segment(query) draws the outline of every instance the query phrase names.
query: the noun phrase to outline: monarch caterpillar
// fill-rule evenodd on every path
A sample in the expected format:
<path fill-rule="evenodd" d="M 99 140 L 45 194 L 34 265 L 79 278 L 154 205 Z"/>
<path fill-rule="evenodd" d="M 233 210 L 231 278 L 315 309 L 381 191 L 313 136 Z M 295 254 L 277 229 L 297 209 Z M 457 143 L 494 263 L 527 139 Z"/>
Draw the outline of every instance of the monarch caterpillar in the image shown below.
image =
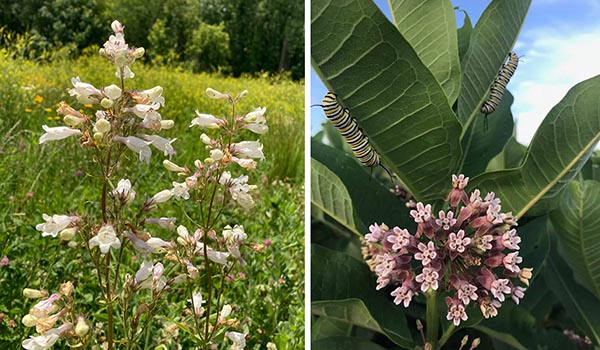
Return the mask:
<path fill-rule="evenodd" d="M 380 155 L 372 147 L 368 141 L 368 137 L 364 134 L 362 130 L 358 125 L 356 119 L 350 116 L 349 111 L 341 106 L 337 100 L 337 95 L 332 92 L 328 92 L 323 99 L 322 105 L 316 105 L 322 107 L 326 116 L 337 129 L 349 145 L 353 153 L 362 165 L 366 167 L 372 167 L 380 166 L 392 177 L 390 172 L 381 162 Z"/>
<path fill-rule="evenodd" d="M 487 116 L 495 111 L 501 100 L 506 87 L 517 67 L 519 60 L 519 58 L 515 52 L 510 52 L 508 56 L 508 61 L 502 67 L 498 73 L 490 89 L 489 98 L 483 104 L 480 111 L 485 114 L 484 119 L 484 131 L 487 131 L 488 125 Z"/>

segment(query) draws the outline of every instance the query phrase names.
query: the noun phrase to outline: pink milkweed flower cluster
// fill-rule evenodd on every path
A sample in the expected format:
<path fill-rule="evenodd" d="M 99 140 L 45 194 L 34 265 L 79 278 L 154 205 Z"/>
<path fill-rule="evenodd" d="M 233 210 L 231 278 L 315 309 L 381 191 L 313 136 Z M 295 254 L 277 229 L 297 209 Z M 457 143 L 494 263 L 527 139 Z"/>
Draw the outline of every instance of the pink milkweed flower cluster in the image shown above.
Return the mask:
<path fill-rule="evenodd" d="M 468 196 L 465 191 L 469 178 L 462 175 L 452 177 L 453 188 L 445 200 L 449 205 L 450 211 L 441 210 L 435 218 L 430 204 L 417 203 L 416 208 L 409 212 L 418 226 L 414 235 L 405 229 L 374 224 L 369 227 L 370 233 L 365 235 L 366 246 L 363 251 L 367 263 L 377 276 L 377 290 L 391 285 L 395 304 L 409 306 L 415 295 L 432 291 L 444 293 L 448 311 L 446 317 L 457 326 L 468 319 L 467 311 L 468 305 L 477 305 L 485 318 L 496 316 L 503 302 L 509 298 L 518 304 L 532 275 L 532 268 L 520 268 L 519 244 L 521 240 L 513 226 L 518 225 L 512 213 L 501 213 L 500 199 L 491 191 L 482 199 L 477 188 Z"/>
<path fill-rule="evenodd" d="M 148 163 L 152 154 L 151 145 L 166 156 L 172 157 L 175 153 L 172 143 L 176 140 L 165 138 L 154 133 L 172 128 L 175 123 L 171 120 L 163 120 L 161 115 L 158 111 L 166 102 L 162 95 L 163 89 L 159 86 L 139 91 L 135 90 L 123 91 L 123 79 L 135 76 L 128 67 L 145 53 L 143 48 L 129 48 L 124 38 L 124 28 L 118 21 L 114 21 L 111 26 L 114 33 L 99 51 L 117 66 L 117 77 L 121 79 L 119 86 L 114 84 L 99 88 L 76 77 L 71 79 L 73 88 L 68 91 L 71 96 L 75 97 L 78 103 L 96 105 L 97 109 L 93 115 L 89 115 L 72 107 L 67 102 L 61 102 L 57 110 L 58 114 L 64 115 L 63 121 L 68 126 L 61 126 L 53 127 L 43 126 L 44 133 L 39 140 L 40 144 L 50 141 L 59 140 L 73 136 L 80 136 L 80 145 L 100 149 L 107 149 L 115 143 L 120 143 L 135 153 L 139 160 Z"/>

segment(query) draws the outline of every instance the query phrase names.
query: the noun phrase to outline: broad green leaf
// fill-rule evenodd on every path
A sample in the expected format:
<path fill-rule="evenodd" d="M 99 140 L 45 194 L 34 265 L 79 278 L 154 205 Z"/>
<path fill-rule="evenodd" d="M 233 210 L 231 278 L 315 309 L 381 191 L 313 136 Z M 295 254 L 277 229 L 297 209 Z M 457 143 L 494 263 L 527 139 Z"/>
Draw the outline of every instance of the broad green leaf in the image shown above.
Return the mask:
<path fill-rule="evenodd" d="M 523 161 L 527 151 L 527 147 L 519 143 L 514 136 L 506 143 L 504 150 L 504 168 L 507 169 L 516 168 L 520 166 Z"/>
<path fill-rule="evenodd" d="M 323 125 L 323 129 L 328 141 L 330 142 L 332 146 L 340 150 L 344 150 L 351 155 L 351 151 L 348 145 L 339 132 L 329 121 L 325 121 L 322 125 Z"/>
<path fill-rule="evenodd" d="M 581 172 L 584 179 L 589 180 L 593 180 L 600 181 L 600 155 L 597 150 L 594 153 L 585 164 Z"/>
<path fill-rule="evenodd" d="M 531 0 L 494 0 L 486 9 L 481 16 L 471 34 L 468 50 L 463 59 L 463 72 L 461 92 L 458 102 L 458 118 L 464 126 L 470 125 L 474 119 L 482 115 L 480 111 L 481 105 L 488 97 L 490 87 L 500 69 L 507 59 L 509 53 L 517 39 L 518 34 L 526 16 Z"/>
<path fill-rule="evenodd" d="M 568 185 L 561 198 L 558 208 L 550 213 L 550 217 L 558 238 L 558 246 L 560 254 L 573 271 L 575 279 L 600 299 L 600 182 L 588 180 L 583 183 L 573 181 Z"/>
<path fill-rule="evenodd" d="M 351 231 L 357 232 L 354 224 L 351 200 L 345 187 L 338 177 L 325 166 L 311 158 L 311 203 Z"/>
<path fill-rule="evenodd" d="M 382 350 L 387 349 L 371 341 L 366 339 L 355 337 L 347 337 L 335 336 L 337 337 L 332 337 L 321 339 L 311 342 L 311 349 L 318 350 Z"/>
<path fill-rule="evenodd" d="M 360 299 L 346 299 L 344 300 L 331 300 L 319 302 L 313 302 L 311 305 L 311 313 L 317 315 L 325 317 L 333 320 L 340 321 L 372 330 L 379 333 L 384 333 L 384 331 L 380 328 L 378 323 L 374 320 L 366 306 Z"/>
<path fill-rule="evenodd" d="M 357 120 L 372 145 L 381 155 L 386 166 L 396 173 L 417 201 L 428 201 L 442 198 L 448 190 L 447 184 L 462 154 L 458 138 L 461 132 L 461 127 L 450 107 L 443 91 L 433 75 L 420 60 L 414 50 L 371 0 L 350 0 L 322 1 L 312 0 L 312 35 L 311 43 L 313 67 L 329 89 L 337 94 L 340 101 Z"/>
<path fill-rule="evenodd" d="M 415 224 L 409 214 L 409 210 L 401 199 L 395 196 L 376 179 L 368 173 L 362 165 L 351 155 L 313 140 L 311 144 L 311 154 L 314 159 L 324 164 L 339 177 L 347 189 L 352 199 L 352 205 L 362 224 L 357 224 L 360 231 L 366 233 L 369 225 L 384 222 L 390 227 L 397 226 L 409 229 L 415 229 Z"/>
<path fill-rule="evenodd" d="M 519 305 L 526 309 L 538 320 L 546 319 L 557 302 L 556 298 L 545 282 L 543 274 L 539 274 L 533 283 L 528 287 L 524 297 Z"/>
<path fill-rule="evenodd" d="M 332 337 L 337 336 L 346 336 L 350 335 L 353 327 L 354 326 L 346 322 L 339 321 L 333 318 L 322 316 L 316 319 L 311 325 L 311 340 L 314 341 L 320 339 Z"/>
<path fill-rule="evenodd" d="M 388 338 L 400 346 L 412 348 L 413 344 L 402 305 L 398 306 L 386 297 L 385 292 L 375 290 L 376 282 L 375 276 L 369 269 L 365 263 L 344 254 L 312 244 L 311 249 L 311 298 L 320 311 L 326 305 L 328 301 L 332 301 L 332 307 L 340 307 L 339 300 L 360 299 L 373 319 L 360 319 L 361 324 L 376 322 L 378 326 Z M 347 301 L 352 305 L 353 301 Z"/>
<path fill-rule="evenodd" d="M 473 177 L 484 172 L 489 162 L 503 149 L 513 133 L 514 125 L 513 117 L 510 108 L 514 99 L 511 93 L 506 91 L 505 95 L 494 114 L 488 116 L 489 128 L 486 133 L 483 129 L 484 118 L 478 118 L 475 122 L 470 125 L 469 129 L 462 139 L 463 157 L 463 162 L 460 173 Z"/>
<path fill-rule="evenodd" d="M 432 0 L 428 1 L 416 0 L 389 0 L 392 18 L 400 33 L 411 45 L 423 63 L 428 67 L 444 90 L 450 104 L 454 103 L 460 93 L 460 64 L 458 54 L 458 46 L 456 28 L 456 20 L 453 7 L 449 0 Z"/>
<path fill-rule="evenodd" d="M 533 216 L 545 214 L 554 208 L 555 200 L 566 184 L 572 180 L 589 157 L 600 137 L 600 75 L 580 83 L 570 89 L 566 96 L 548 114 L 537 131 L 530 145 L 523 165 L 516 169 L 486 173 L 473 179 L 469 183 L 470 188 L 479 188 L 482 193 L 493 191 L 502 201 L 502 211 L 512 211 L 517 219 L 526 214 Z"/>
<path fill-rule="evenodd" d="M 458 52 L 461 63 L 463 62 L 463 58 L 467 51 L 469 46 L 470 37 L 473 29 L 471 20 L 467 12 L 463 10 L 459 10 L 464 13 L 465 17 L 464 22 L 462 27 L 457 30 Z"/>
<path fill-rule="evenodd" d="M 551 257 L 548 261 L 544 273 L 544 278 L 549 287 L 557 298 L 561 301 L 570 317 L 575 321 L 577 325 L 591 340 L 597 347 L 600 343 L 600 303 L 598 303 L 598 298 L 591 293 L 585 288 L 583 288 L 573 279 L 571 271 L 555 249 L 553 249 Z"/>

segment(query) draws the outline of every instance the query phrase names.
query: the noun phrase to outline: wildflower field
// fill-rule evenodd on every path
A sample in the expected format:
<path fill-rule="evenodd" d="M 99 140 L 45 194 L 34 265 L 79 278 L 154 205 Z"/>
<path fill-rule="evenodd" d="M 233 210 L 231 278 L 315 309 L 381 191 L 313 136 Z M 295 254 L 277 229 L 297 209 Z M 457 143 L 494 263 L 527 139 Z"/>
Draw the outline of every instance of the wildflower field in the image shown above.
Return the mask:
<path fill-rule="evenodd" d="M 39 144 L 43 124 L 49 128 L 65 126 L 62 115 L 56 114 L 61 100 L 85 114 L 94 115 L 92 106 L 79 103 L 68 92 L 74 76 L 100 87 L 116 83 L 113 64 L 91 51 L 74 62 L 68 60 L 42 65 L 27 61 L 0 57 L 0 229 L 2 236 L 0 259 L 0 349 L 19 349 L 24 340 L 36 333 L 36 328 L 25 327 L 21 320 L 39 300 L 24 297 L 25 288 L 57 293 L 64 282 L 72 282 L 74 289 L 61 299 L 73 299 L 76 310 L 69 309 L 73 320 L 83 316 L 85 326 L 79 326 L 55 348 L 79 345 L 99 349 L 106 337 L 107 305 L 96 280 L 97 271 L 84 250 L 93 248 L 76 235 L 70 239 L 43 237 L 36 226 L 44 222 L 42 215 L 65 214 L 83 217 L 98 216 L 101 211 L 102 178 L 91 170 L 97 168 L 96 161 L 78 141 L 79 136 Z M 244 340 L 217 332 L 211 333 L 211 348 L 225 349 L 245 343 L 247 349 L 295 349 L 304 347 L 304 205 L 304 146 L 304 85 L 281 77 L 224 77 L 217 74 L 197 74 L 135 64 L 135 79 L 126 80 L 129 90 L 162 86 L 165 103 L 160 110 L 163 120 L 174 120 L 174 127 L 161 131 L 161 136 L 176 140 L 171 144 L 175 151 L 170 160 L 181 165 L 211 157 L 200 137 L 203 131 L 189 125 L 197 115 L 194 110 L 226 119 L 232 111 L 222 100 L 212 100 L 204 93 L 208 87 L 235 95 L 247 89 L 248 94 L 235 105 L 241 115 L 264 106 L 269 131 L 259 136 L 266 160 L 257 162 L 256 170 L 246 172 L 249 183 L 259 185 L 253 195 L 254 207 L 246 210 L 224 211 L 218 218 L 218 227 L 240 223 L 247 234 L 246 245 L 240 246 L 246 265 L 238 265 L 218 281 L 228 284 L 222 297 L 232 307 L 226 311 L 214 310 L 206 318 L 226 315 L 224 324 L 237 330 Z M 116 348 L 163 349 L 205 348 L 209 343 L 207 339 L 200 340 L 185 320 L 192 312 L 199 316 L 202 302 L 189 301 L 191 292 L 158 293 L 155 285 L 151 290 L 139 290 L 139 295 L 131 297 L 132 302 L 144 301 L 129 310 L 133 317 L 115 314 L 115 329 L 126 319 L 143 324 L 127 341 L 115 336 Z M 165 169 L 162 160 L 170 158 L 154 148 L 148 164 L 138 160 L 138 155 L 125 149 L 122 154 L 121 164 L 110 185 L 116 188 L 118 179 L 127 177 L 141 202 L 184 179 Z M 175 226 L 186 225 L 193 233 L 194 217 L 198 209 L 193 202 L 171 200 L 160 204 L 160 217 L 178 217 Z M 141 262 L 139 254 L 128 254 L 120 263 L 123 274 L 138 277 Z M 169 243 L 174 241 L 183 234 L 154 225 L 148 228 L 153 236 Z M 146 311 L 144 297 L 149 297 L 156 308 Z M 121 280 L 116 290 L 126 289 L 127 280 Z"/>

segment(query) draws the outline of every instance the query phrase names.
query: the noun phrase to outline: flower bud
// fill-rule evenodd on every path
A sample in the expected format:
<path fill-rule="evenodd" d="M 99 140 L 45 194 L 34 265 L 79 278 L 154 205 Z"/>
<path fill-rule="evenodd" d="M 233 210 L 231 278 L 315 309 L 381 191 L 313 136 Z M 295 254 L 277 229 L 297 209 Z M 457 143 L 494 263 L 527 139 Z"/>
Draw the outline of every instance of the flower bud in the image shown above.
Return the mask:
<path fill-rule="evenodd" d="M 168 189 L 159 192 L 153 196 L 152 201 L 155 203 L 162 203 L 167 201 L 171 198 L 172 194 L 171 190 L 168 190 Z"/>
<path fill-rule="evenodd" d="M 104 88 L 104 93 L 109 99 L 114 100 L 119 99 L 117 98 L 121 97 L 122 91 L 117 85 L 112 84 Z"/>
<path fill-rule="evenodd" d="M 89 330 L 89 327 L 85 321 L 85 319 L 83 315 L 79 315 L 77 318 L 77 323 L 75 329 L 75 333 L 80 337 L 82 337 L 86 335 Z"/>
<path fill-rule="evenodd" d="M 29 327 L 34 327 L 37 323 L 37 319 L 36 317 L 29 314 L 28 314 L 24 316 L 21 321 L 24 326 Z"/>
<path fill-rule="evenodd" d="M 201 141 L 205 144 L 209 145 L 211 144 L 211 140 L 209 136 L 203 133 L 202 133 L 200 137 Z"/>
<path fill-rule="evenodd" d="M 174 121 L 172 120 L 161 120 L 160 122 L 160 126 L 161 130 L 171 129 L 174 125 Z"/>
<path fill-rule="evenodd" d="M 78 248 L 79 244 L 75 241 L 69 241 L 67 245 L 69 248 L 74 249 Z"/>
<path fill-rule="evenodd" d="M 211 88 L 207 88 L 206 91 L 206 93 L 210 98 L 215 99 L 229 99 L 231 95 L 222 93 Z"/>
<path fill-rule="evenodd" d="M 224 305 L 220 313 L 221 318 L 225 318 L 229 316 L 230 315 L 232 311 L 232 307 L 228 304 Z"/>
<path fill-rule="evenodd" d="M 186 172 L 187 169 L 180 166 L 166 159 L 163 161 L 163 165 L 167 170 L 175 172 Z"/>
<path fill-rule="evenodd" d="M 247 96 L 248 94 L 248 90 L 243 90 L 243 91 L 239 93 L 238 98 L 243 98 Z"/>
<path fill-rule="evenodd" d="M 96 132 L 95 134 L 94 132 L 93 139 L 96 141 L 101 141 L 104 135 L 104 134 L 100 132 Z"/>
<path fill-rule="evenodd" d="M 212 164 L 216 161 L 214 159 L 210 158 L 206 158 L 205 160 L 204 158 L 204 163 L 208 165 Z"/>
<path fill-rule="evenodd" d="M 122 32 L 123 32 L 124 28 L 122 24 L 117 20 L 114 20 L 111 24 L 111 28 L 115 33 Z"/>
<path fill-rule="evenodd" d="M 85 121 L 85 119 L 76 117 L 77 116 L 70 115 L 66 115 L 63 119 L 64 123 L 72 127 L 78 126 L 79 125 Z"/>
<path fill-rule="evenodd" d="M 223 151 L 222 151 L 219 149 L 215 149 L 210 151 L 210 156 L 213 160 L 218 161 L 222 159 L 224 155 Z"/>
<path fill-rule="evenodd" d="M 102 133 L 106 133 L 111 130 L 111 125 L 109 121 L 103 118 L 101 118 L 95 123 L 95 127 L 98 132 Z"/>
<path fill-rule="evenodd" d="M 103 98 L 100 103 L 102 107 L 107 109 L 112 107 L 114 103 L 114 101 L 110 99 L 106 98 Z"/>
<path fill-rule="evenodd" d="M 70 228 L 63 229 L 63 230 L 59 232 L 59 238 L 64 241 L 70 241 L 74 236 L 78 229 L 78 227 L 68 227 Z"/>
<path fill-rule="evenodd" d="M 146 50 L 142 47 L 138 48 L 136 48 L 132 55 L 135 58 L 140 58 L 144 55 L 145 51 Z"/>
<path fill-rule="evenodd" d="M 25 288 L 23 291 L 23 296 L 27 298 L 34 299 L 45 297 L 46 297 L 48 296 L 48 292 L 35 289 Z"/>

